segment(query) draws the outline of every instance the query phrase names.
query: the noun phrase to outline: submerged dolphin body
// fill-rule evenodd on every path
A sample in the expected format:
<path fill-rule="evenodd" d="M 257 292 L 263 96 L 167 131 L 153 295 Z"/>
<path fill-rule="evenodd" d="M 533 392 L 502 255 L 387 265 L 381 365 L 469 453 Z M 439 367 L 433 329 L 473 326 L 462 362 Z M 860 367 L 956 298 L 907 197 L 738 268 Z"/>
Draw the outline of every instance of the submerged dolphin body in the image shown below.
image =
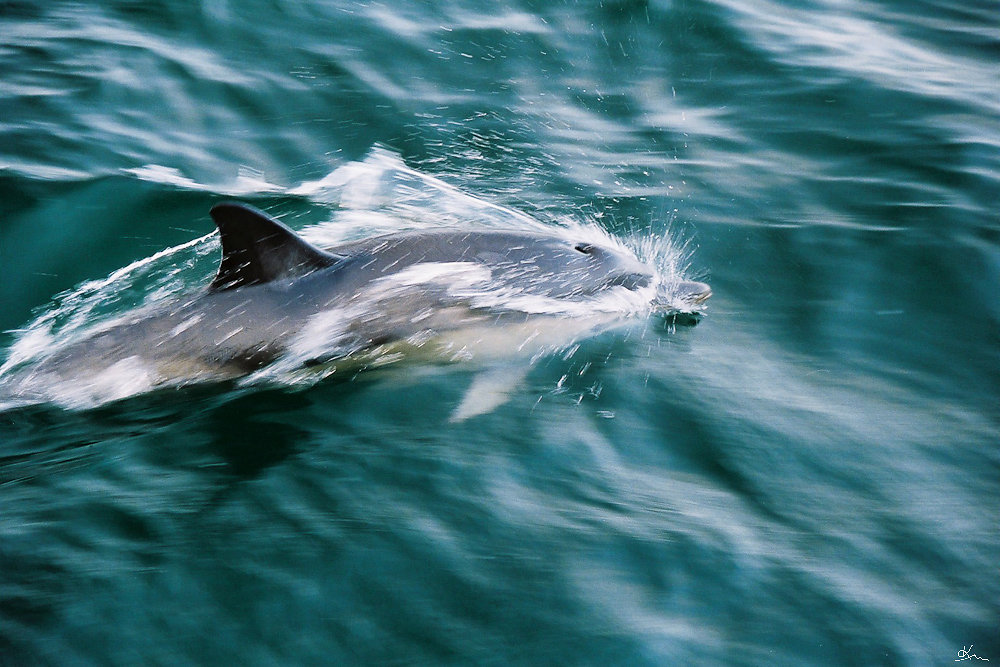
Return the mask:
<path fill-rule="evenodd" d="M 553 235 L 502 231 L 470 232 L 447 230 L 399 233 L 341 245 L 328 252 L 311 245 L 282 224 L 258 210 L 239 203 L 220 203 L 210 211 L 220 233 L 223 260 L 209 288 L 161 305 L 130 312 L 33 363 L 0 376 L 0 404 L 51 401 L 73 405 L 89 405 L 165 386 L 232 379 L 277 367 L 284 372 L 330 372 L 346 360 L 376 364 L 391 351 L 431 348 L 453 360 L 491 354 L 490 348 L 536 344 L 566 344 L 582 332 L 621 315 L 621 304 L 601 312 L 602 298 L 629 298 L 648 306 L 655 296 L 654 272 L 630 254 L 602 244 L 570 241 Z M 712 294 L 704 283 L 683 282 L 674 291 L 694 307 Z M 503 398 L 460 405 L 459 418 L 486 411 Z M 502 395 L 501 381 L 483 389 L 484 393 Z"/>

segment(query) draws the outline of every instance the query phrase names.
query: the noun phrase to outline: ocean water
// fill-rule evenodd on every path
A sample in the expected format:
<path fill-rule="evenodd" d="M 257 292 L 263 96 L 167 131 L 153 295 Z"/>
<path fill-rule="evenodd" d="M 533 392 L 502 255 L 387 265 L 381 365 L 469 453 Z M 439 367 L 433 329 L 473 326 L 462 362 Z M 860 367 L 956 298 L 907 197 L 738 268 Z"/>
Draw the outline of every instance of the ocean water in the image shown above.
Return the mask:
<path fill-rule="evenodd" d="M 711 283 L 715 295 L 694 327 L 638 316 L 535 357 L 501 406 L 463 421 L 449 418 L 482 371 L 474 364 L 403 363 L 309 385 L 228 383 L 135 394 L 89 407 L 43 404 L 0 411 L 0 665 L 29 664 L 946 664 L 1000 660 L 1000 9 L 996 0 L 597 0 L 573 2 L 322 2 L 318 0 L 27 2 L 0 2 L 0 363 L 20 363 L 95 323 L 207 282 L 218 258 L 208 208 L 233 197 L 266 210 L 314 241 L 433 226 L 587 228 L 653 253 L 662 270 Z"/>

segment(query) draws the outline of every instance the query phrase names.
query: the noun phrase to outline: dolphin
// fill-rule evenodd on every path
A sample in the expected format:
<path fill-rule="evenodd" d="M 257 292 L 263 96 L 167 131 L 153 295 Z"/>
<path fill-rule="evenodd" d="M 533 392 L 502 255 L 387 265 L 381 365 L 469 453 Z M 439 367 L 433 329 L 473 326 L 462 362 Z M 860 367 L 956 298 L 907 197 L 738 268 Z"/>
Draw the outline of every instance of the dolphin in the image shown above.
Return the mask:
<path fill-rule="evenodd" d="M 395 233 L 323 249 L 311 244 L 279 221 L 244 203 L 222 202 L 209 211 L 221 239 L 222 257 L 216 275 L 208 286 L 169 301 L 131 311 L 68 342 L 38 360 L 0 375 L 0 404 L 45 402 L 90 405 L 162 387 L 235 379 L 263 372 L 328 374 L 352 360 L 356 367 L 380 363 L 400 352 L 432 349 L 450 359 L 471 358 L 500 347 L 568 343 L 574 335 L 621 315 L 621 305 L 603 309 L 598 306 L 604 298 L 630 298 L 648 306 L 656 295 L 655 272 L 631 254 L 613 246 L 537 232 L 436 230 Z M 478 414 L 501 402 L 512 380 L 473 383 L 483 394 L 497 397 L 482 401 L 465 401 L 456 414 L 460 418 Z M 695 309 L 712 294 L 707 284 L 690 281 L 674 286 L 675 293 Z"/>

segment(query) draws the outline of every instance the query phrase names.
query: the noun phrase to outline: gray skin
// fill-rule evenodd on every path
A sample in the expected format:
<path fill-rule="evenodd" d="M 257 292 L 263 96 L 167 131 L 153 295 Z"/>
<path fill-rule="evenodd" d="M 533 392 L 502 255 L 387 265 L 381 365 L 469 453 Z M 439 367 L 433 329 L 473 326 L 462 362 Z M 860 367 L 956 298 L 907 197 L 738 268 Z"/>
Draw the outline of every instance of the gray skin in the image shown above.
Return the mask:
<path fill-rule="evenodd" d="M 570 300 L 596 295 L 617 285 L 632 290 L 649 286 L 654 278 L 649 268 L 627 254 L 613 248 L 541 234 L 499 231 L 469 232 L 445 230 L 402 233 L 341 245 L 328 252 L 310 245 L 279 222 L 252 207 L 237 203 L 222 203 L 210 212 L 220 232 L 223 254 L 218 274 L 209 287 L 157 308 L 136 311 L 67 346 L 0 383 L 0 394 L 30 396 L 35 380 L 86 381 L 89 376 L 134 357 L 156 368 L 162 384 L 237 378 L 259 369 L 276 360 L 314 315 L 348 307 L 376 281 L 419 263 L 477 262 L 490 270 L 490 288 L 510 288 L 518 293 Z M 462 327 L 471 311 L 439 285 L 410 290 L 403 299 L 381 303 L 382 312 L 350 324 L 350 340 L 303 364 L 317 364 L 426 331 Z M 678 288 L 693 305 L 705 300 L 712 293 L 704 283 L 684 283 Z M 493 310 L 478 315 L 491 320 L 527 318 L 526 314 Z"/>

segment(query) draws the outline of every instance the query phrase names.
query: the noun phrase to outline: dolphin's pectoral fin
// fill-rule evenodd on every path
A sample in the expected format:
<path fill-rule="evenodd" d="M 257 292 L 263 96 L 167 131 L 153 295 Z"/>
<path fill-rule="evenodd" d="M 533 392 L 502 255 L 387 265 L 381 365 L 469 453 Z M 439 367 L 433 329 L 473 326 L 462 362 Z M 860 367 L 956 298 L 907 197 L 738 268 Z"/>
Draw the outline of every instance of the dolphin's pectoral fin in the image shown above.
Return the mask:
<path fill-rule="evenodd" d="M 233 202 L 224 202 L 213 207 L 210 213 L 220 233 L 222 248 L 222 258 L 218 272 L 209 289 L 213 291 L 232 289 L 305 274 L 315 270 L 331 266 L 343 258 L 314 247 L 281 223 L 253 207 Z"/>
<path fill-rule="evenodd" d="M 507 401 L 512 391 L 521 383 L 528 373 L 529 365 L 522 366 L 498 366 L 487 369 L 476 376 L 457 407 L 450 417 L 450 422 L 458 422 L 476 416 L 488 413 Z"/>

